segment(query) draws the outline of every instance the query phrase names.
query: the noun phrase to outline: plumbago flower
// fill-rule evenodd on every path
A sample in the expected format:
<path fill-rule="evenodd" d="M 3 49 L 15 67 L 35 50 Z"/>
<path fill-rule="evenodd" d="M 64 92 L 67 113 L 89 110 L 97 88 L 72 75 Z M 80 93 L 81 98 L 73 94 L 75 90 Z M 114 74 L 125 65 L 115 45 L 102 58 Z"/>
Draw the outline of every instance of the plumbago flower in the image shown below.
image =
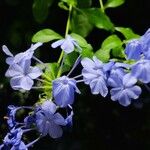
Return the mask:
<path fill-rule="evenodd" d="M 123 77 L 119 76 L 119 78 L 117 75 L 112 77 L 108 79 L 108 84 L 112 87 L 114 87 L 110 90 L 111 98 L 113 101 L 117 101 L 117 99 L 119 103 L 124 106 L 127 106 L 131 104 L 131 99 L 137 99 L 141 93 L 141 91 L 142 91 L 140 87 L 135 85 L 135 84 L 137 81 L 138 80 L 134 77 L 130 75 L 132 74 L 129 73 L 122 76 Z"/>
<path fill-rule="evenodd" d="M 149 29 L 141 38 L 137 40 L 133 40 L 127 44 L 126 49 L 126 54 L 128 59 L 134 59 L 138 61 L 134 63 L 131 67 L 131 74 L 139 80 L 144 83 L 149 83 L 150 81 L 150 75 L 149 77 L 150 69 L 150 33 L 149 35 L 150 31 Z"/>
<path fill-rule="evenodd" d="M 31 61 L 32 60 L 29 59 L 25 60 L 18 64 L 12 64 L 7 71 L 5 75 L 7 76 L 5 77 L 9 77 L 11 78 L 10 82 L 11 86 L 14 90 L 21 90 L 19 89 L 30 90 L 32 88 L 33 84 L 34 84 L 33 79 L 35 79 L 42 75 L 42 70 L 40 68 L 36 67 L 32 67 L 29 65 L 31 65 Z"/>
<path fill-rule="evenodd" d="M 61 107 L 65 107 L 69 104 L 73 104 L 74 100 L 74 94 L 75 92 L 80 93 L 80 92 L 76 85 L 76 81 L 75 79 L 71 79 L 66 76 L 63 76 L 53 81 L 53 95 L 55 100 L 54 100 L 57 105 Z"/>
<path fill-rule="evenodd" d="M 62 127 L 60 126 L 65 126 L 70 125 L 72 124 L 72 120 L 73 114 L 72 107 L 70 106 L 66 109 L 70 109 L 70 110 L 69 114 L 68 112 L 65 119 L 61 114 L 57 112 L 58 108 L 53 102 L 49 100 L 46 100 L 42 103 L 44 104 L 39 104 L 34 107 L 26 106 L 18 107 L 12 106 L 14 105 L 9 106 L 9 108 L 8 119 L 13 118 L 14 123 L 13 126 L 8 121 L 8 124 L 10 128 L 10 132 L 8 132 L 3 141 L 3 144 L 0 145 L 0 149 L 21 150 L 26 150 L 30 147 L 40 139 L 48 134 L 51 137 L 55 139 L 61 137 L 63 133 Z M 31 142 L 27 144 L 23 141 L 23 137 L 25 133 L 32 131 L 33 130 L 37 130 L 39 134 L 40 134 L 38 138 Z M 17 122 L 16 119 L 16 114 L 19 109 L 25 109 L 32 110 L 31 114 L 26 117 L 25 116 L 24 122 Z"/>
<path fill-rule="evenodd" d="M 2 47 L 3 52 L 9 57 L 6 59 L 6 63 L 9 65 L 15 64 L 20 62 L 24 60 L 31 59 L 33 56 L 35 50 L 43 44 L 39 42 L 35 44 L 32 44 L 30 48 L 24 52 L 19 53 L 14 56 L 7 47 L 8 46 L 4 45 Z"/>
<path fill-rule="evenodd" d="M 45 135 L 49 134 L 49 136 L 53 138 L 57 138 L 61 137 L 63 132 L 61 126 L 65 126 L 66 124 L 65 120 L 61 114 L 60 113 L 56 113 L 57 108 L 55 104 L 53 102 L 49 101 L 45 101 L 41 107 L 41 110 L 36 113 L 36 124 L 39 131 L 42 135 L 43 136 L 47 136 Z"/>
<path fill-rule="evenodd" d="M 104 97 L 108 94 L 107 81 L 107 73 L 106 71 L 110 69 L 110 68 L 113 63 L 113 62 L 107 64 L 103 64 L 99 59 L 97 59 L 94 55 L 93 60 L 92 60 L 88 58 L 84 58 L 81 62 L 81 63 L 83 67 L 82 73 L 84 80 L 85 84 L 91 85 L 90 86 L 92 94 L 99 94 L 99 93 Z"/>
<path fill-rule="evenodd" d="M 77 42 L 74 40 L 76 39 L 74 39 L 69 35 L 67 35 L 65 39 L 62 39 L 57 41 L 53 43 L 52 43 L 51 47 L 53 48 L 57 48 L 59 45 L 63 51 L 67 54 L 68 54 L 74 51 L 75 47 L 80 51 L 81 51 L 81 49 Z"/>

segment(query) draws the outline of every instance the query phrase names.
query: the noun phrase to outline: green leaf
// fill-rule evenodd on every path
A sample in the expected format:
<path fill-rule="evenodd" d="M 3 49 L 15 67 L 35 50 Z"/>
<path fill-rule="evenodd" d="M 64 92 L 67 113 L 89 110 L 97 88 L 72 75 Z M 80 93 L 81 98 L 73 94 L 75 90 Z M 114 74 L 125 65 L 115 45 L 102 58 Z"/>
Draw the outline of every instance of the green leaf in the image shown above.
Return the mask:
<path fill-rule="evenodd" d="M 74 51 L 74 52 L 68 54 L 65 59 L 64 64 L 62 71 L 62 73 L 69 71 L 74 64 L 76 60 L 78 57 L 78 53 Z"/>
<path fill-rule="evenodd" d="M 91 6 L 92 4 L 92 0 L 77 0 L 78 6 L 78 8 L 87 8 Z"/>
<path fill-rule="evenodd" d="M 90 24 L 87 16 L 81 9 L 77 9 L 79 10 L 73 10 L 73 12 L 71 20 L 71 31 L 80 35 L 84 37 L 85 37 L 90 33 L 93 28 L 93 25 Z"/>
<path fill-rule="evenodd" d="M 90 23 L 96 27 L 102 29 L 114 31 L 114 26 L 113 24 L 107 15 L 104 13 L 98 8 L 92 8 L 88 9 L 83 9 L 83 11 L 86 15 L 87 16 Z"/>
<path fill-rule="evenodd" d="M 117 47 L 113 49 L 112 48 L 112 52 L 111 50 L 113 57 L 120 58 L 125 58 L 124 48 L 122 47 Z"/>
<path fill-rule="evenodd" d="M 89 47 L 91 48 L 85 39 L 81 36 L 75 33 L 72 33 L 70 34 L 73 39 L 75 39 L 78 44 L 82 47 L 90 48 Z"/>
<path fill-rule="evenodd" d="M 69 9 L 69 7 L 65 5 L 65 3 L 61 1 L 61 2 L 58 3 L 58 5 L 60 8 L 68 11 Z"/>
<path fill-rule="evenodd" d="M 122 46 L 123 43 L 122 42 L 118 36 L 116 35 L 112 35 L 108 37 L 103 41 L 101 48 L 102 49 L 104 50 L 111 49 Z"/>
<path fill-rule="evenodd" d="M 112 8 L 117 7 L 121 5 L 126 1 L 124 0 L 107 0 L 106 4 L 103 6 L 106 8 Z"/>
<path fill-rule="evenodd" d="M 74 7 L 76 7 L 77 3 L 77 0 L 61 0 L 58 4 L 59 7 L 65 10 L 68 10 L 70 5 Z"/>
<path fill-rule="evenodd" d="M 53 40 L 62 39 L 63 37 L 54 31 L 50 29 L 45 29 L 38 31 L 32 38 L 32 42 L 42 42 L 43 43 L 48 42 Z"/>
<path fill-rule="evenodd" d="M 92 57 L 93 55 L 93 49 L 90 43 L 89 45 L 86 40 L 81 36 L 77 34 L 73 33 L 71 33 L 71 35 L 76 41 L 82 49 L 81 53 L 82 57 Z"/>
<path fill-rule="evenodd" d="M 92 58 L 94 54 L 92 50 L 93 49 L 88 49 L 84 48 L 84 50 L 83 48 L 81 54 L 83 59 L 85 57 Z"/>
<path fill-rule="evenodd" d="M 48 16 L 49 10 L 49 8 L 52 4 L 54 0 L 34 0 L 33 6 L 32 7 L 33 15 L 35 19 L 38 23 L 41 23 L 45 21 Z"/>
<path fill-rule="evenodd" d="M 46 77 L 51 79 L 49 80 L 54 80 L 56 78 L 58 71 L 59 66 L 58 63 L 48 63 L 47 65 L 46 63 L 46 68 L 44 74 L 46 75 L 44 76 L 48 76 Z"/>
<path fill-rule="evenodd" d="M 112 50 L 108 49 L 104 50 L 100 49 L 101 50 L 96 51 L 95 56 L 103 62 L 108 62 L 110 58 L 110 51 Z"/>
<path fill-rule="evenodd" d="M 136 38 L 137 38 L 141 37 L 139 35 L 134 33 L 132 29 L 128 28 L 120 27 L 115 27 L 115 30 L 121 33 L 121 35 L 122 33 L 124 37 L 128 40 Z"/>
<path fill-rule="evenodd" d="M 122 47 L 121 49 L 123 43 L 122 42 L 118 36 L 116 35 L 112 35 L 108 37 L 107 37 L 103 42 L 100 49 L 98 51 L 97 50 L 95 54 L 101 61 L 105 62 L 109 61 L 110 57 L 110 54 L 113 49 L 113 52 L 115 56 L 115 57 L 119 57 L 122 56 L 122 51 L 121 53 L 122 49 Z M 121 51 L 118 52 L 117 50 L 121 50 Z"/>

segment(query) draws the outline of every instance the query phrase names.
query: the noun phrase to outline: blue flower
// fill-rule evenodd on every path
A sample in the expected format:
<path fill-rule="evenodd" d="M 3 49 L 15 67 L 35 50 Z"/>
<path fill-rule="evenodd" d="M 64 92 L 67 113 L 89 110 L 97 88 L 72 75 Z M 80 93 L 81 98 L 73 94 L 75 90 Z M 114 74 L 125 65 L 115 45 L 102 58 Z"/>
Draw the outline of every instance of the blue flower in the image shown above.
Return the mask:
<path fill-rule="evenodd" d="M 7 56 L 8 54 L 8 58 L 6 59 L 6 63 L 10 65 L 15 64 L 13 63 L 18 63 L 25 60 L 30 59 L 31 59 L 33 55 L 35 50 L 43 44 L 39 42 L 35 44 L 32 44 L 30 48 L 24 52 L 18 53 L 18 54 L 14 56 L 9 50 L 5 44 L 4 46 L 3 44 L 2 49 Z"/>
<path fill-rule="evenodd" d="M 73 104 L 74 100 L 74 94 L 75 92 L 80 93 L 80 92 L 76 85 L 76 81 L 75 79 L 71 79 L 66 76 L 61 76 L 63 77 L 58 78 L 53 81 L 53 94 L 55 101 L 56 104 L 61 107 L 65 107 L 69 104 Z"/>
<path fill-rule="evenodd" d="M 144 60 L 141 60 L 137 61 L 133 66 L 132 64 L 131 73 L 131 74 L 139 80 L 144 83 L 149 83 L 150 81 L 150 60 L 142 59 Z"/>
<path fill-rule="evenodd" d="M 42 105 L 42 109 L 36 113 L 36 124 L 39 131 L 42 135 L 42 136 L 46 136 L 48 133 L 50 137 L 54 138 L 58 138 L 62 136 L 63 132 L 62 128 L 61 127 L 61 126 L 65 126 L 66 124 L 65 120 L 60 113 L 56 113 L 56 106 L 53 102 L 49 101 L 45 101 Z"/>
<path fill-rule="evenodd" d="M 81 62 L 81 63 L 83 67 L 82 73 L 85 84 L 89 84 L 91 89 L 92 94 L 99 94 L 99 93 L 104 97 L 108 94 L 108 90 L 106 81 L 107 79 L 106 71 L 110 69 L 108 68 L 112 68 L 111 67 L 110 63 L 109 65 L 104 64 L 94 56 L 92 60 L 88 58 L 84 58 Z"/>
<path fill-rule="evenodd" d="M 21 107 L 16 107 L 12 105 L 9 105 L 8 108 L 8 116 L 7 123 L 11 129 L 12 128 L 16 125 L 15 117 L 17 110 L 21 109 L 19 108 Z"/>
<path fill-rule="evenodd" d="M 123 63 L 118 63 L 118 62 L 114 64 L 109 71 L 109 73 L 108 82 L 107 82 L 109 86 L 110 82 L 111 84 L 116 81 L 113 80 L 116 78 L 121 78 L 126 74 L 125 69 L 130 69 L 130 65 Z"/>
<path fill-rule="evenodd" d="M 80 47 L 75 40 L 69 35 L 67 35 L 65 39 L 62 39 L 57 41 L 53 43 L 52 42 L 52 46 L 51 44 L 52 48 L 57 48 L 55 47 L 61 46 L 61 48 L 66 54 L 67 52 L 67 54 L 72 52 L 72 50 L 73 52 L 76 46 L 80 51 L 82 49 Z"/>
<path fill-rule="evenodd" d="M 67 126 L 69 127 L 73 125 L 73 117 L 74 113 L 71 105 L 68 105 L 69 110 L 68 108 L 67 111 L 67 116 L 65 120 Z M 70 114 L 69 112 L 70 109 Z"/>
<path fill-rule="evenodd" d="M 148 29 L 142 37 L 141 35 L 140 42 L 141 42 L 143 46 L 143 50 L 146 50 L 148 46 L 149 48 L 150 46 L 150 29 Z"/>
<path fill-rule="evenodd" d="M 141 57 L 142 49 L 142 45 L 140 41 L 141 40 L 135 39 L 133 40 L 132 40 L 126 45 L 125 52 L 126 56 L 127 54 L 127 59 L 132 59 L 139 60 Z"/>
<path fill-rule="evenodd" d="M 34 84 L 33 79 L 35 79 L 41 75 L 42 73 L 41 69 L 37 67 L 32 67 L 30 66 L 31 62 L 31 60 L 25 60 L 20 64 L 14 64 L 10 66 L 5 75 L 8 77 L 11 77 L 10 83 L 12 88 L 15 90 L 23 89 L 26 90 L 30 90 L 32 88 L 33 84 Z"/>
<path fill-rule="evenodd" d="M 17 149 L 22 141 L 21 139 L 23 134 L 23 130 L 20 128 L 13 128 L 10 132 L 9 134 L 8 132 L 3 141 L 3 143 L 4 148 L 7 147 L 8 148 L 9 146 L 11 150 L 15 150 L 15 147 Z"/>
<path fill-rule="evenodd" d="M 125 75 L 121 78 L 120 78 L 116 76 L 116 79 L 114 75 L 114 77 L 113 81 L 111 77 L 111 80 L 108 80 L 109 84 L 110 86 L 111 84 L 111 87 L 114 87 L 110 90 L 111 98 L 113 101 L 117 101 L 117 99 L 119 103 L 124 106 L 127 106 L 131 104 L 131 99 L 137 99 L 141 93 L 141 89 L 140 87 L 135 85 L 135 84 L 137 81 L 137 79 L 130 75 L 132 74 L 129 73 Z"/>

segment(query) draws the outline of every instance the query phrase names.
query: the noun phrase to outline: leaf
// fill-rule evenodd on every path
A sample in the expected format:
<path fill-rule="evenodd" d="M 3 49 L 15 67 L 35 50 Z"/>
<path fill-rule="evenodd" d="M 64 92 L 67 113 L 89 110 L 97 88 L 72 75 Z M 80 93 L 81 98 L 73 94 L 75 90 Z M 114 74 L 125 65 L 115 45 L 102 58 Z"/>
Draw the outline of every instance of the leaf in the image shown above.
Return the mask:
<path fill-rule="evenodd" d="M 134 33 L 131 28 L 117 27 L 115 27 L 115 30 L 121 33 L 121 35 L 122 33 L 124 37 L 128 40 L 136 38 L 137 38 L 141 37 L 139 35 Z"/>
<path fill-rule="evenodd" d="M 38 23 L 41 23 L 45 21 L 48 16 L 49 10 L 49 8 L 52 4 L 54 0 L 43 0 L 45 1 L 41 0 L 34 0 L 33 6 L 32 7 L 33 15 L 35 19 Z"/>
<path fill-rule="evenodd" d="M 73 12 L 71 20 L 71 31 L 80 35 L 84 37 L 85 37 L 90 33 L 93 28 L 93 25 L 90 24 L 87 16 L 84 12 L 83 13 L 81 9 L 78 9 L 78 12 L 77 10 L 73 10 Z"/>
<path fill-rule="evenodd" d="M 92 49 L 88 49 L 84 48 L 86 49 L 82 49 L 82 50 L 81 54 L 83 59 L 85 57 L 92 58 L 94 54 Z"/>
<path fill-rule="evenodd" d="M 78 8 L 87 8 L 91 6 L 92 4 L 92 0 L 77 0 Z"/>
<path fill-rule="evenodd" d="M 116 35 L 112 35 L 108 37 L 103 41 L 103 42 L 100 49 L 98 51 L 97 50 L 95 54 L 101 61 L 105 62 L 109 61 L 110 57 L 111 50 L 114 50 L 115 56 L 116 57 L 120 57 L 117 55 L 121 55 L 119 54 L 123 52 L 117 52 L 116 54 L 114 49 L 120 48 L 119 50 L 123 50 L 121 49 L 123 43 L 122 42 L 118 36 Z"/>
<path fill-rule="evenodd" d="M 100 49 L 101 50 L 96 51 L 95 56 L 103 62 L 108 62 L 110 58 L 110 51 L 112 50 L 108 49 L 104 50 Z"/>
<path fill-rule="evenodd" d="M 32 38 L 32 42 L 40 42 L 45 43 L 53 40 L 62 39 L 63 37 L 54 31 L 50 29 L 45 29 L 38 31 Z"/>
<path fill-rule="evenodd" d="M 106 4 L 103 6 L 106 8 L 112 8 L 117 7 L 121 5 L 126 1 L 124 0 L 107 0 Z"/>
<path fill-rule="evenodd" d="M 74 52 L 68 54 L 65 59 L 64 64 L 62 71 L 62 73 L 69 71 L 72 66 L 73 66 L 75 62 L 78 57 L 78 53 L 74 51 Z"/>
<path fill-rule="evenodd" d="M 86 40 L 81 36 L 77 34 L 73 33 L 71 33 L 72 38 L 76 40 L 76 41 L 82 49 L 81 53 L 82 57 L 92 57 L 93 55 L 93 49 L 90 43 L 89 45 Z"/>
<path fill-rule="evenodd" d="M 72 33 L 70 34 L 73 39 L 75 39 L 78 44 L 82 47 L 90 48 L 89 47 L 91 48 L 85 39 L 81 36 L 75 33 Z"/>
<path fill-rule="evenodd" d="M 91 8 L 87 9 L 83 9 L 83 11 L 86 15 L 87 16 L 90 23 L 96 27 L 102 29 L 114 31 L 114 26 L 113 24 L 107 15 L 104 13 L 98 8 Z"/>
<path fill-rule="evenodd" d="M 112 52 L 111 50 L 113 57 L 114 57 L 117 58 L 115 57 L 119 58 L 117 57 L 121 58 L 125 58 L 124 48 L 122 47 L 117 47 L 113 49 L 112 48 Z"/>
<path fill-rule="evenodd" d="M 46 68 L 44 73 L 45 75 L 46 76 L 52 80 L 54 80 L 56 78 L 58 71 L 58 65 L 59 67 L 58 63 L 48 63 L 47 65 L 46 63 Z"/>
<path fill-rule="evenodd" d="M 106 50 L 104 49 L 108 50 L 106 49 L 112 49 L 117 47 L 122 46 L 123 43 L 122 42 L 118 36 L 116 35 L 112 35 L 108 37 L 103 41 L 101 48 L 101 49 Z"/>
<path fill-rule="evenodd" d="M 69 8 L 70 5 L 74 7 L 77 5 L 77 0 L 61 0 L 58 4 L 60 8 L 67 10 L 68 10 L 66 5 L 68 5 Z"/>

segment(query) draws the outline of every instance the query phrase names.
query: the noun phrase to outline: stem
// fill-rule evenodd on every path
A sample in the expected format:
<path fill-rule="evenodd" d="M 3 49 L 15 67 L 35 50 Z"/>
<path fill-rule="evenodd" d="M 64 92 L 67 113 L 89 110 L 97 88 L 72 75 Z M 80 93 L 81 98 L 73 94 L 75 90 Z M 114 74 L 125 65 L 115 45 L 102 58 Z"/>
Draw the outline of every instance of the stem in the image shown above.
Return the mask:
<path fill-rule="evenodd" d="M 37 58 L 38 57 L 33 56 L 32 58 L 38 62 L 38 63 L 43 64 L 44 64 L 42 61 Z"/>
<path fill-rule="evenodd" d="M 52 85 L 52 83 L 45 80 L 44 80 L 37 78 L 36 80 L 47 84 L 50 85 Z"/>
<path fill-rule="evenodd" d="M 66 58 L 66 53 L 63 57 L 63 59 L 61 63 L 60 67 L 58 71 L 57 78 L 61 76 L 63 66 L 65 58 Z"/>
<path fill-rule="evenodd" d="M 52 89 L 52 87 L 50 86 L 44 86 L 40 87 L 32 87 L 32 89 Z"/>
<path fill-rule="evenodd" d="M 40 140 L 41 136 L 39 137 L 30 143 L 26 145 L 27 148 L 31 146 L 36 143 L 36 142 Z"/>
<path fill-rule="evenodd" d="M 75 79 L 79 78 L 83 76 L 81 73 L 80 75 L 78 75 L 72 78 Z"/>
<path fill-rule="evenodd" d="M 81 56 L 82 55 L 80 55 L 75 62 L 72 68 L 68 74 L 66 75 L 69 76 L 70 75 L 79 63 L 81 59 L 80 60 Z"/>
<path fill-rule="evenodd" d="M 105 12 L 103 2 L 102 0 L 99 0 L 100 5 L 102 12 Z"/>
<path fill-rule="evenodd" d="M 84 80 L 78 80 L 77 83 L 84 82 Z"/>
<path fill-rule="evenodd" d="M 49 81 L 51 81 L 53 80 L 49 77 L 48 77 L 44 74 L 42 74 L 43 78 L 44 78 Z"/>
<path fill-rule="evenodd" d="M 70 21 L 72 9 L 72 5 L 70 5 L 69 8 L 69 12 L 66 26 L 65 37 L 68 35 L 70 25 Z M 64 55 L 64 51 L 62 50 L 59 58 L 57 63 L 60 64 L 61 60 L 62 60 Z M 58 75 L 57 74 L 57 76 L 58 76 Z M 59 74 L 59 76 L 60 76 L 60 75 Z"/>

